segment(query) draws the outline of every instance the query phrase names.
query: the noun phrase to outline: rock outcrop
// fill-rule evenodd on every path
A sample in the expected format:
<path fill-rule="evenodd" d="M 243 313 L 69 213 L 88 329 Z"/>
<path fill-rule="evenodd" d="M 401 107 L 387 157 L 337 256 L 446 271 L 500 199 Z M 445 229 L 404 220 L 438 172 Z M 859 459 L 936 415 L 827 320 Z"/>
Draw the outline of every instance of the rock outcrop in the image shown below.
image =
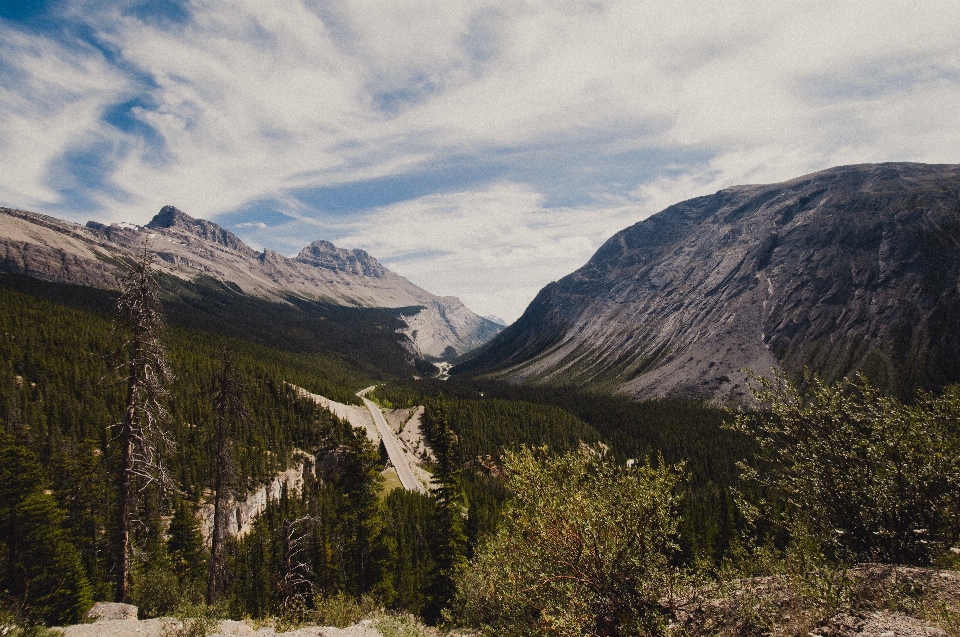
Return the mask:
<path fill-rule="evenodd" d="M 960 379 L 960 225 L 960 166 L 901 164 L 842 166 L 774 185 L 740 186 L 679 203 L 612 236 L 582 268 L 543 289 L 519 320 L 453 370 L 461 374 L 484 374 L 516 381 L 571 383 L 603 387 L 645 398 L 673 395 L 721 401 L 746 394 L 744 367 L 764 374 L 773 368 L 796 374 L 806 367 L 833 380 L 862 370 L 875 382 L 908 396 L 918 387 L 934 388 Z"/>
<path fill-rule="evenodd" d="M 278 501 L 284 491 L 291 494 L 300 493 L 303 487 L 305 476 L 313 473 L 316 462 L 314 457 L 304 452 L 300 452 L 292 467 L 278 474 L 266 484 L 260 486 L 240 501 L 230 501 L 226 503 L 225 526 L 223 530 L 228 537 L 243 537 L 251 531 L 254 522 L 267 508 L 271 501 Z M 205 540 L 209 542 L 214 526 L 214 504 L 210 502 L 203 505 L 200 513 L 201 533 Z"/>

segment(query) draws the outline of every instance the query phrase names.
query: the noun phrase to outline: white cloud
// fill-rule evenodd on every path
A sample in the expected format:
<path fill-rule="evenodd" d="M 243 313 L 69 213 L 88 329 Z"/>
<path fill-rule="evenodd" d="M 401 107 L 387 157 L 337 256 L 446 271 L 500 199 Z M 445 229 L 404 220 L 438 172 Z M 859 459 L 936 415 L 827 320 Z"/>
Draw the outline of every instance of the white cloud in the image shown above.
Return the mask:
<path fill-rule="evenodd" d="M 89 47 L 69 47 L 47 38 L 35 36 L 4 26 L 0 31 L 0 82 L 0 165 L 0 202 L 15 207 L 41 209 L 60 202 L 51 174 L 56 162 L 65 153 L 91 143 L 119 144 L 121 140 L 110 130 L 103 127 L 100 121 L 103 111 L 108 105 L 124 99 L 132 92 L 131 82 L 105 60 L 101 54 Z"/>
<path fill-rule="evenodd" d="M 837 164 L 895 160 L 959 162 L 960 121 L 960 4 L 947 0 L 908 5 L 893 1 L 775 3 L 753 0 L 736 3 L 601 1 L 345 0 L 330 3 L 193 0 L 185 23 L 143 21 L 86 3 L 65 19 L 83 22 L 117 61 L 111 64 L 97 48 L 4 27 L 0 34 L 3 89 L 0 93 L 0 199 L 7 205 L 63 212 L 85 178 L 56 167 L 77 148 L 99 158 L 100 181 L 85 188 L 102 220 L 146 221 L 162 204 L 173 203 L 195 216 L 210 218 L 269 200 L 297 220 L 289 229 L 237 225 L 292 249 L 301 236 L 333 229 L 437 293 L 459 294 L 474 309 L 515 317 L 541 284 L 583 263 L 609 234 L 676 201 L 739 183 L 777 181 Z M 426 169 L 441 173 L 446 162 L 469 174 L 457 185 L 417 190 L 404 202 L 378 207 L 363 215 L 386 239 L 323 210 L 324 202 L 298 200 L 298 189 L 334 186 Z M 109 108 L 134 97 L 140 101 L 126 116 L 153 132 L 148 135 L 111 126 L 102 117 Z"/>
<path fill-rule="evenodd" d="M 468 307 L 481 314 L 497 314 L 511 321 L 517 318 L 539 289 L 584 264 L 610 235 L 637 220 L 635 207 L 544 209 L 543 196 L 524 185 L 502 182 L 481 190 L 427 196 L 378 209 L 352 223 L 336 244 L 346 247 L 360 247 L 374 255 L 387 266 L 436 294 L 459 296 Z"/>

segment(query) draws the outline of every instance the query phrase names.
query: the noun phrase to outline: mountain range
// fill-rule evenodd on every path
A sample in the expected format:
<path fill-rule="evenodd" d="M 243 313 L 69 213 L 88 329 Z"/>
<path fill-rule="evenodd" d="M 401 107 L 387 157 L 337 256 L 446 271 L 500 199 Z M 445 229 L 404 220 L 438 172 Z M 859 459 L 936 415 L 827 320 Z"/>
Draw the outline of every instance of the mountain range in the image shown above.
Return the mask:
<path fill-rule="evenodd" d="M 345 250 L 319 239 L 292 258 L 250 248 L 228 230 L 167 205 L 145 226 L 89 222 L 84 226 L 29 212 L 0 207 L 0 272 L 97 289 L 117 290 L 128 265 L 145 246 L 155 254 L 175 321 L 296 351 L 318 343 L 395 373 L 411 361 L 458 359 L 452 375 L 582 387 L 623 393 L 637 398 L 682 397 L 721 402 L 740 399 L 748 392 L 747 369 L 765 375 L 776 369 L 797 377 L 806 369 L 832 381 L 858 372 L 902 397 L 960 380 L 960 186 L 960 166 L 891 163 L 837 167 L 776 184 L 736 186 L 676 204 L 613 235 L 582 268 L 544 287 L 517 322 L 505 329 L 494 317 L 478 317 L 454 297 L 437 297 L 387 269 L 362 250 Z"/>
<path fill-rule="evenodd" d="M 747 391 L 746 369 L 765 375 L 776 369 L 797 377 L 806 369 L 832 381 L 861 371 L 874 383 L 904 396 L 960 380 L 960 172 L 960 166 L 893 163 L 837 167 L 777 184 L 737 186 L 678 203 L 613 235 L 583 267 L 542 289 L 519 320 L 453 368 L 453 373 L 523 382 L 566 384 L 612 390 L 640 398 L 674 396 L 722 401 L 741 398 Z"/>
<path fill-rule="evenodd" d="M 314 241 L 292 259 L 268 249 L 259 252 L 249 247 L 234 234 L 212 222 L 193 218 L 173 206 L 166 206 L 145 226 L 89 222 L 84 226 L 22 210 L 0 208 L 0 272 L 101 289 L 118 290 L 127 267 L 143 248 L 155 253 L 157 268 L 165 276 L 167 297 L 178 297 L 182 304 L 196 305 L 195 297 L 219 297 L 218 304 L 237 308 L 255 303 L 259 311 L 290 313 L 273 307 L 324 309 L 322 320 L 330 316 L 347 316 L 341 323 L 356 322 L 340 309 L 389 309 L 397 339 L 412 360 L 437 360 L 453 358 L 478 346 L 496 334 L 503 327 L 472 312 L 455 297 L 437 297 L 381 265 L 363 250 L 343 250 L 324 240 Z"/>

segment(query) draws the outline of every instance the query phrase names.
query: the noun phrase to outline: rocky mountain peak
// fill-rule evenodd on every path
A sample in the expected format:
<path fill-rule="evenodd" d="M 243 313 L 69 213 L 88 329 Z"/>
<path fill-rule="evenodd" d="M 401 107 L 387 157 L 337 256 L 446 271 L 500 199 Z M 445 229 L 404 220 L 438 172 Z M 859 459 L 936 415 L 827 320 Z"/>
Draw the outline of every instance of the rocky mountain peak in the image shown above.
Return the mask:
<path fill-rule="evenodd" d="M 384 277 L 387 271 L 377 260 L 361 249 L 347 249 L 337 248 L 331 241 L 317 240 L 306 247 L 299 253 L 295 260 L 300 263 L 333 271 L 376 278 Z"/>
<path fill-rule="evenodd" d="M 174 206 L 170 205 L 166 205 L 160 210 L 146 226 L 148 229 L 165 229 L 179 227 L 191 231 L 198 219 L 193 218 Z"/>
<path fill-rule="evenodd" d="M 201 219 L 195 219 L 174 206 L 166 204 L 145 227 L 151 230 L 179 230 L 204 240 L 209 241 L 242 253 L 248 256 L 253 254 L 253 250 L 231 232 L 212 222 Z"/>
<path fill-rule="evenodd" d="M 118 289 L 126 269 L 120 264 L 133 258 L 145 247 L 157 255 L 156 267 L 193 289 L 208 290 L 220 295 L 224 289 L 286 306 L 295 298 L 355 308 L 397 308 L 398 329 L 397 342 L 411 359 L 446 357 L 451 350 L 459 354 L 475 348 L 499 332 L 499 327 L 474 314 L 457 299 L 438 297 L 385 268 L 363 250 L 341 250 L 328 241 L 315 241 L 294 260 L 267 248 L 258 253 L 217 224 L 192 217 L 173 206 L 164 206 L 145 228 L 131 224 L 104 224 L 92 221 L 83 226 L 43 215 L 0 207 L 0 273 L 9 272 L 47 280 L 99 288 Z"/>

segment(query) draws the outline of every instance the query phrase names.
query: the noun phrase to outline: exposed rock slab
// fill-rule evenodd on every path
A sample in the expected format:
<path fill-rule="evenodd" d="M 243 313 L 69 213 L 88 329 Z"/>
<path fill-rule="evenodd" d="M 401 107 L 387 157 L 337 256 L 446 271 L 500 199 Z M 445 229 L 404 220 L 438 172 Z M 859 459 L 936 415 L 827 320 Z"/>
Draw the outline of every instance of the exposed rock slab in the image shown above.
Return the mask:
<path fill-rule="evenodd" d="M 582 268 L 543 289 L 519 320 L 454 370 L 458 373 L 487 374 L 504 379 L 600 386 L 643 398 L 678 396 L 724 400 L 746 394 L 744 368 L 767 374 L 773 367 L 794 374 L 806 367 L 833 380 L 860 370 L 901 394 L 960 380 L 960 245 L 960 165 L 884 164 L 839 167 L 778 184 L 727 188 L 715 194 L 679 203 L 612 236 Z"/>
<path fill-rule="evenodd" d="M 267 508 L 270 502 L 279 500 L 284 490 L 290 493 L 298 493 L 302 490 L 305 474 L 312 472 L 316 461 L 301 451 L 299 457 L 291 467 L 275 476 L 266 484 L 260 486 L 241 501 L 230 501 L 225 503 L 226 510 L 224 518 L 225 522 L 224 531 L 228 537 L 243 537 L 251 531 L 255 521 Z M 203 505 L 200 512 L 201 534 L 208 541 L 212 534 L 215 508 L 212 501 Z"/>
<path fill-rule="evenodd" d="M 111 621 L 137 619 L 138 615 L 138 607 L 134 605 L 115 602 L 96 602 L 87 615 L 88 618 L 92 619 L 96 622 L 103 621 Z"/>

